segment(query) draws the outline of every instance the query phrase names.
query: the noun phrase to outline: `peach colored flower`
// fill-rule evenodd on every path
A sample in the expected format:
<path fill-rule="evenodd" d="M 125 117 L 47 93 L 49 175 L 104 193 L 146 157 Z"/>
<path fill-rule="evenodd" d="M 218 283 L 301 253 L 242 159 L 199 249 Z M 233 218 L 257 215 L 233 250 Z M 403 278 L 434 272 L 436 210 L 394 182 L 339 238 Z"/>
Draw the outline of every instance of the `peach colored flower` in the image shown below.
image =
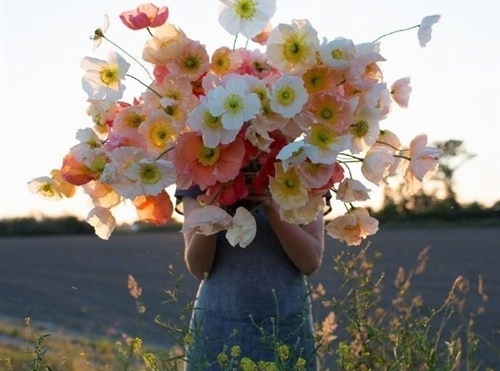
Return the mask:
<path fill-rule="evenodd" d="M 72 184 L 77 186 L 85 184 L 92 180 L 98 179 L 100 172 L 96 170 L 91 169 L 81 162 L 76 160 L 74 156 L 70 153 L 63 157 L 63 164 L 61 168 L 61 175 L 64 180 Z"/>
<path fill-rule="evenodd" d="M 142 135 L 145 141 L 148 153 L 154 156 L 158 156 L 174 146 L 176 140 L 179 134 L 179 130 L 175 121 L 172 117 L 168 115 L 162 110 L 156 110 L 138 128 L 138 133 Z"/>
<path fill-rule="evenodd" d="M 406 77 L 396 80 L 391 86 L 390 93 L 392 98 L 400 107 L 407 108 L 409 100 L 409 96 L 412 90 L 410 83 L 410 77 Z"/>
<path fill-rule="evenodd" d="M 305 206 L 309 200 L 308 191 L 295 168 L 290 166 L 286 172 L 279 161 L 275 165 L 275 176 L 269 178 L 269 189 L 274 200 L 285 210 L 299 208 Z"/>
<path fill-rule="evenodd" d="M 298 163 L 297 168 L 300 174 L 306 185 L 310 189 L 320 189 L 329 183 L 338 166 L 336 163 L 330 164 L 314 163 L 308 160 Z"/>
<path fill-rule="evenodd" d="M 334 92 L 339 89 L 337 89 L 337 85 L 341 84 L 343 80 L 342 74 L 331 68 L 327 66 L 323 65 L 319 65 L 313 67 L 305 72 L 302 76 L 304 81 L 304 85 L 309 94 L 319 94 L 325 92 Z"/>
<path fill-rule="evenodd" d="M 209 56 L 204 46 L 199 42 L 188 39 L 184 47 L 174 59 L 167 62 L 166 66 L 172 75 L 179 77 L 185 77 L 192 81 L 197 79 L 208 71 L 210 65 L 209 62 Z"/>
<path fill-rule="evenodd" d="M 137 30 L 146 28 L 151 27 L 156 27 L 160 26 L 165 23 L 168 17 L 169 13 L 167 6 L 157 7 L 150 3 L 146 3 L 138 6 L 135 10 L 127 11 L 122 12 L 119 17 L 124 25 L 133 30 Z"/>
<path fill-rule="evenodd" d="M 70 198 L 74 196 L 76 191 L 76 186 L 70 183 L 63 179 L 62 174 L 60 169 L 53 169 L 50 174 L 52 179 L 55 183 L 57 187 L 57 188 L 65 197 Z"/>
<path fill-rule="evenodd" d="M 266 52 L 269 64 L 282 71 L 291 73 L 296 75 L 300 75 L 317 64 L 317 53 L 319 50 L 319 42 L 317 32 L 312 26 L 308 20 L 302 19 L 300 20 L 292 20 L 292 24 L 280 24 L 272 30 L 268 40 Z"/>
<path fill-rule="evenodd" d="M 406 188 L 410 193 L 416 192 L 420 187 L 420 182 L 422 182 L 425 177 L 430 177 L 437 169 L 438 165 L 438 158 L 444 152 L 438 148 L 426 146 L 427 142 L 427 135 L 421 134 L 416 137 L 411 141 L 409 151 L 410 162 L 404 176 Z"/>
<path fill-rule="evenodd" d="M 145 47 L 144 47 L 142 56 L 145 61 L 158 65 L 164 65 L 173 60 L 181 53 L 188 41 L 188 39 L 184 32 L 173 25 L 166 23 L 161 26 L 156 28 L 155 29 L 152 38 L 147 41 Z"/>
<path fill-rule="evenodd" d="M 393 174 L 397 167 L 398 159 L 394 157 L 394 151 L 386 146 L 374 146 L 365 155 L 361 168 L 361 172 L 366 179 L 378 186 L 388 177 Z"/>
<path fill-rule="evenodd" d="M 282 220 L 289 223 L 306 225 L 317 219 L 319 214 L 322 212 L 324 205 L 323 196 L 320 194 L 316 195 L 310 195 L 309 199 L 306 205 L 297 208 L 287 209 L 280 208 L 279 213 Z"/>
<path fill-rule="evenodd" d="M 109 209 L 99 206 L 95 206 L 89 213 L 86 220 L 90 225 L 94 227 L 96 235 L 102 239 L 108 240 L 112 233 L 116 225 L 116 220 Z"/>
<path fill-rule="evenodd" d="M 210 68 L 211 72 L 217 75 L 222 76 L 227 74 L 231 72 L 235 72 L 242 64 L 242 59 L 238 52 L 234 51 L 227 46 L 223 46 L 215 50 L 213 54 L 212 53 Z"/>
<path fill-rule="evenodd" d="M 203 143 L 202 136 L 195 132 L 186 132 L 180 136 L 174 151 L 174 162 L 179 173 L 186 175 L 192 178 L 193 182 L 199 185 L 202 190 L 218 182 L 223 183 L 233 180 L 240 171 L 245 153 L 245 148 L 242 139 L 237 137 L 234 141 L 227 145 L 220 145 L 214 148 L 206 147 Z"/>
<path fill-rule="evenodd" d="M 353 110 L 348 101 L 339 94 L 331 93 L 318 94 L 312 96 L 305 108 L 308 113 L 310 113 L 316 122 L 328 125 L 334 129 L 334 131 L 340 135 L 345 134 L 348 126 L 354 119 Z"/>
<path fill-rule="evenodd" d="M 371 198 L 367 194 L 371 191 L 359 181 L 355 179 L 349 178 L 345 178 L 339 185 L 336 195 L 336 199 L 341 201 L 345 203 L 350 203 L 360 201 L 365 201 Z"/>
<path fill-rule="evenodd" d="M 231 216 L 224 210 L 217 206 L 212 205 L 208 205 L 193 210 L 185 219 L 181 231 L 183 233 L 188 233 L 192 232 L 205 235 L 211 235 L 223 230 L 231 228 L 233 221 Z"/>
<path fill-rule="evenodd" d="M 231 227 L 227 230 L 226 234 L 226 238 L 232 246 L 238 245 L 243 248 L 247 247 L 251 243 L 255 237 L 257 231 L 257 227 L 255 219 L 251 213 L 247 209 L 243 207 L 238 207 L 233 218 L 233 222 Z"/>
<path fill-rule="evenodd" d="M 97 180 L 91 181 L 82 186 L 84 191 L 89 195 L 92 200 L 93 206 L 100 206 L 108 209 L 113 207 L 119 204 L 122 200 L 121 196 L 117 194 L 111 186 L 103 183 Z"/>
<path fill-rule="evenodd" d="M 136 209 L 139 220 L 149 223 L 153 223 L 156 225 L 162 225 L 168 222 L 171 218 L 173 211 L 173 205 L 169 195 L 164 189 L 157 195 L 139 195 L 133 199 L 133 203 Z"/>
<path fill-rule="evenodd" d="M 364 239 L 369 235 L 375 234 L 378 230 L 378 222 L 375 218 L 371 217 L 366 209 L 362 208 L 353 208 L 344 215 L 336 218 L 326 224 L 325 228 L 327 233 L 332 237 L 346 243 L 349 246 L 360 245 L 363 239 Z"/>

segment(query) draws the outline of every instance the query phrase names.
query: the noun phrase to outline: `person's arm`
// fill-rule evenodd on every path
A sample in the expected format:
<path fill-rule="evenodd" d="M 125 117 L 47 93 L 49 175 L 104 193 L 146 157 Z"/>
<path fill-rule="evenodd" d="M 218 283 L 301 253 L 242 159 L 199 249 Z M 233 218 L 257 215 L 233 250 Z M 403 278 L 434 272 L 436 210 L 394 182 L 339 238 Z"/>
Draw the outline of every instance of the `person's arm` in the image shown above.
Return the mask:
<path fill-rule="evenodd" d="M 214 260 L 216 245 L 216 234 L 207 236 L 192 232 L 190 233 L 184 233 L 184 246 L 185 244 L 184 258 L 189 272 L 196 278 L 202 280 L 208 275 L 212 268 Z M 196 200 L 190 197 L 182 197 L 184 218 L 186 217 L 195 209 L 201 207 Z"/>
<path fill-rule="evenodd" d="M 268 206 L 264 208 L 268 217 L 268 219 L 287 255 L 295 266 L 302 272 L 307 275 L 314 273 L 320 266 L 322 261 L 324 250 L 324 224 L 322 212 L 319 214 L 317 219 L 306 225 L 298 225 L 282 221 L 279 214 L 279 207 L 277 203 L 271 200 Z"/>

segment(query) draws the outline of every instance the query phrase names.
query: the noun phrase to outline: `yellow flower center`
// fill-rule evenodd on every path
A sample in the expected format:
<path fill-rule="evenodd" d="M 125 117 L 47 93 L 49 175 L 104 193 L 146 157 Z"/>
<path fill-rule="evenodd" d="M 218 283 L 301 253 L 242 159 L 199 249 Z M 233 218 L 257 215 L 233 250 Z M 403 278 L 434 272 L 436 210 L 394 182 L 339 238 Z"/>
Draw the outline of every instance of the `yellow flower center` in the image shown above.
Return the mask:
<path fill-rule="evenodd" d="M 229 94 L 224 101 L 223 105 L 226 111 L 231 114 L 235 114 L 242 110 L 243 108 L 243 100 L 241 96 L 237 94 Z"/>
<path fill-rule="evenodd" d="M 304 42 L 297 37 L 293 36 L 285 41 L 283 45 L 283 54 L 286 60 L 290 62 L 295 63 L 299 62 L 304 59 L 307 53 L 308 49 Z"/>
<path fill-rule="evenodd" d="M 213 166 L 218 160 L 219 159 L 220 151 L 219 147 L 214 148 L 206 147 L 202 147 L 199 153 L 198 158 L 199 162 L 204 166 Z"/>
<path fill-rule="evenodd" d="M 199 68 L 201 63 L 199 57 L 196 55 L 187 55 L 180 64 L 182 69 L 185 71 L 196 72 Z"/>
<path fill-rule="evenodd" d="M 311 143 L 322 150 L 328 149 L 332 143 L 334 143 L 336 137 L 335 137 L 334 133 L 329 130 L 323 126 L 317 124 L 311 131 Z"/>
<path fill-rule="evenodd" d="M 278 103 L 283 106 L 287 106 L 293 103 L 295 99 L 295 91 L 291 86 L 285 85 L 279 88 L 276 95 Z"/>
<path fill-rule="evenodd" d="M 52 185 L 48 183 L 44 183 L 44 184 L 40 186 L 39 190 L 44 196 L 49 197 L 53 197 L 55 193 L 55 191 Z"/>
<path fill-rule="evenodd" d="M 203 118 L 205 126 L 206 126 L 211 129 L 217 129 L 221 128 L 222 125 L 220 117 L 216 117 L 214 116 L 207 110 L 204 115 L 204 118 Z"/>
<path fill-rule="evenodd" d="M 256 6 L 256 2 L 255 2 L 251 0 L 239 0 L 235 5 L 235 10 L 237 14 L 240 18 L 248 20 L 253 18 L 255 14 L 257 9 Z"/>
<path fill-rule="evenodd" d="M 119 70 L 117 66 L 111 67 L 113 66 L 109 66 L 102 68 L 99 74 L 101 82 L 107 86 L 109 86 L 115 84 L 119 81 Z"/>
<path fill-rule="evenodd" d="M 329 120 L 333 118 L 334 114 L 333 110 L 328 107 L 324 107 L 320 112 L 320 117 L 324 120 Z"/>
<path fill-rule="evenodd" d="M 91 165 L 92 170 L 102 173 L 107 163 L 106 157 L 104 156 L 100 157 L 97 157 L 92 163 L 92 167 Z"/>
<path fill-rule="evenodd" d="M 163 111 L 168 115 L 176 119 L 179 119 L 182 113 L 178 105 L 172 105 L 164 108 Z"/>
<path fill-rule="evenodd" d="M 340 59 L 344 59 L 344 57 L 343 53 L 341 49 L 333 49 L 331 53 L 332 58 L 335 59 L 339 60 Z"/>
<path fill-rule="evenodd" d="M 163 122 L 156 122 L 152 127 L 150 131 L 150 138 L 153 145 L 158 148 L 165 148 L 168 142 L 174 140 L 176 136 L 175 129 L 171 126 Z"/>
<path fill-rule="evenodd" d="M 350 133 L 355 137 L 360 138 L 362 138 L 368 133 L 369 129 L 369 123 L 365 120 L 360 120 L 353 125 L 352 125 L 350 129 Z"/>
<path fill-rule="evenodd" d="M 132 128 L 137 129 L 141 123 L 145 121 L 146 119 L 146 115 L 141 115 L 135 112 L 133 112 L 128 115 L 127 116 L 125 120 L 126 125 Z"/>
<path fill-rule="evenodd" d="M 140 171 L 140 175 L 141 179 L 144 184 L 155 184 L 160 180 L 161 176 L 161 174 L 157 167 L 152 164 L 143 164 L 141 167 Z"/>

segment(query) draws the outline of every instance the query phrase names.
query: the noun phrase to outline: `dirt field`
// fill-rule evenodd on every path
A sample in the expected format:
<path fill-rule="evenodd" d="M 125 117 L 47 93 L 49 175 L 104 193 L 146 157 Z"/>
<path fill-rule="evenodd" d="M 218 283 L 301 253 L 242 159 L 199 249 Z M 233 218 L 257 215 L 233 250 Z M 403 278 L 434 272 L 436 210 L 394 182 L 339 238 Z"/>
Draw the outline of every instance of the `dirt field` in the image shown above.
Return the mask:
<path fill-rule="evenodd" d="M 148 343 L 169 345 L 168 339 L 153 319 L 158 314 L 164 319 L 179 320 L 179 309 L 194 297 L 197 283 L 186 271 L 182 259 L 182 242 L 180 233 L 152 233 L 135 235 L 116 235 L 105 241 L 93 236 L 6 238 L 0 240 L 0 311 L 3 321 L 12 320 L 21 322 L 26 316 L 35 321 L 50 324 L 56 330 L 74 331 L 78 333 L 121 337 L 122 333 L 132 334 L 136 317 L 134 300 L 127 292 L 127 275 L 132 274 L 143 289 L 142 303 L 147 307 L 146 313 L 139 318 L 139 335 Z M 387 287 L 392 284 L 399 266 L 410 268 L 415 264 L 419 252 L 426 246 L 431 246 L 429 259 L 425 274 L 414 278 L 412 292 L 422 294 L 425 304 L 433 307 L 441 305 L 456 277 L 462 275 L 471 280 L 471 293 L 467 310 L 473 310 L 482 304 L 486 312 L 478 317 L 475 326 L 476 330 L 499 347 L 500 339 L 500 230 L 496 228 L 449 228 L 417 230 L 383 230 L 371 239 L 370 251 L 378 251 L 383 254 L 376 266 L 377 271 L 386 273 Z M 328 237 L 324 263 L 319 271 L 309 278 L 312 283 L 323 283 L 328 293 L 334 294 L 342 279 L 334 271 L 331 257 L 346 247 Z M 176 279 L 182 276 L 178 306 L 164 303 L 168 298 L 165 291 L 173 289 Z M 479 274 L 483 277 L 489 301 L 485 302 L 476 293 Z M 496 356 L 489 353 L 484 356 L 500 370 L 500 362 Z M 320 308 L 315 307 L 316 317 L 321 318 Z M 169 266 L 174 268 L 174 275 L 169 270 Z"/>

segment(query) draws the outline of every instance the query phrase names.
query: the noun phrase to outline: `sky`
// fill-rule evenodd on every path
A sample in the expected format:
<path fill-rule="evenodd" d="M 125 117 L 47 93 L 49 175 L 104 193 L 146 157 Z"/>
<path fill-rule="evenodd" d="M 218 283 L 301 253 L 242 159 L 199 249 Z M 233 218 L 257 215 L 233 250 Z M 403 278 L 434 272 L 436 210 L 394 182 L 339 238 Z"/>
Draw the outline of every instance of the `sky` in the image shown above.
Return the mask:
<path fill-rule="evenodd" d="M 430 143 L 452 139 L 462 140 L 467 151 L 477 156 L 457 169 L 455 176 L 457 199 L 463 203 L 478 202 L 489 207 L 500 199 L 500 24 L 500 3 L 496 0 L 358 0 L 342 1 L 330 0 L 296 1 L 277 0 L 277 10 L 272 24 L 289 23 L 294 19 L 309 19 L 321 39 L 342 36 L 359 43 L 371 41 L 388 32 L 416 25 L 427 15 L 440 14 L 442 19 L 433 27 L 432 39 L 424 49 L 419 46 L 416 29 L 381 39 L 381 54 L 387 61 L 380 64 L 388 84 L 402 77 L 411 77 L 412 92 L 408 109 L 395 108 L 381 126 L 397 133 L 404 144 L 420 133 L 426 133 Z M 80 64 L 82 57 L 89 56 L 105 59 L 108 51 L 116 48 L 105 42 L 94 52 L 90 38 L 96 28 L 101 27 L 104 14 L 109 16 L 110 26 L 106 36 L 135 56 L 140 57 L 143 46 L 148 37 L 147 31 L 132 31 L 124 27 L 119 19 L 120 12 L 137 8 L 140 2 L 127 0 L 45 0 L 1 0 L 1 51 L 0 170 L 1 180 L 0 219 L 19 217 L 51 217 L 73 215 L 84 218 L 91 208 L 87 196 L 82 193 L 56 203 L 44 200 L 30 193 L 27 184 L 31 179 L 49 174 L 52 169 L 60 167 L 62 158 L 76 142 L 77 129 L 93 126 L 87 113 L 86 95 L 81 86 L 82 71 Z M 221 46 L 232 46 L 234 39 L 217 23 L 217 0 L 161 0 L 153 4 L 170 7 L 169 21 L 183 30 L 190 38 L 202 42 L 210 52 Z M 135 220 L 135 211 L 129 202 L 115 214 L 118 222 L 129 222 Z M 143 87 L 128 79 L 125 98 L 141 94 Z M 374 206 L 380 201 L 380 190 L 370 184 Z M 134 66 L 129 72 L 139 72 L 140 68 Z"/>

